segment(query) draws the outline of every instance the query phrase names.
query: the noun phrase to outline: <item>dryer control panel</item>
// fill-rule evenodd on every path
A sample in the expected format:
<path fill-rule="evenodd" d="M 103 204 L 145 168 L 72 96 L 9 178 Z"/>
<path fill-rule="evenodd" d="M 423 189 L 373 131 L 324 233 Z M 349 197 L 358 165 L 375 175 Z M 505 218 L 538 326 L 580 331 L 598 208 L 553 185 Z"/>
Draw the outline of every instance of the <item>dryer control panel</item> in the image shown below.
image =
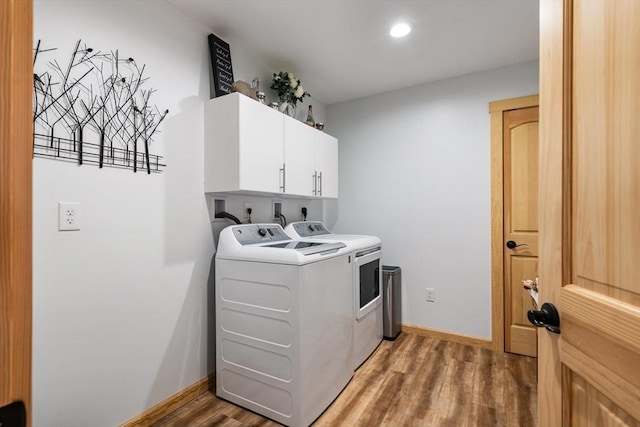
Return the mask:
<path fill-rule="evenodd" d="M 276 224 L 242 224 L 244 225 L 232 226 L 233 234 L 238 242 L 242 245 L 246 245 L 269 242 L 277 242 L 291 239 L 284 231 L 280 225 Z"/>
<path fill-rule="evenodd" d="M 331 234 L 327 229 L 322 222 L 316 221 L 309 221 L 307 222 L 300 222 L 292 224 L 295 231 L 301 237 L 309 237 L 321 235 Z"/>

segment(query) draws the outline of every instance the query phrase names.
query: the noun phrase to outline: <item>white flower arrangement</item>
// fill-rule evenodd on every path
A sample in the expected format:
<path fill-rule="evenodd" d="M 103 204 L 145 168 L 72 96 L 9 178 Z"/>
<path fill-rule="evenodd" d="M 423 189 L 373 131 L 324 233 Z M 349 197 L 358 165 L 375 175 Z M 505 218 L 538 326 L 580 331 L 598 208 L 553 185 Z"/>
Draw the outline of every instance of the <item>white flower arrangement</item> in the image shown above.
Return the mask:
<path fill-rule="evenodd" d="M 299 79 L 298 79 L 291 73 L 282 71 L 278 73 L 273 73 L 272 83 L 270 88 L 277 92 L 276 93 L 282 105 L 286 103 L 291 105 L 295 108 L 298 101 L 303 101 L 305 96 L 310 96 L 309 92 L 306 92 Z"/>

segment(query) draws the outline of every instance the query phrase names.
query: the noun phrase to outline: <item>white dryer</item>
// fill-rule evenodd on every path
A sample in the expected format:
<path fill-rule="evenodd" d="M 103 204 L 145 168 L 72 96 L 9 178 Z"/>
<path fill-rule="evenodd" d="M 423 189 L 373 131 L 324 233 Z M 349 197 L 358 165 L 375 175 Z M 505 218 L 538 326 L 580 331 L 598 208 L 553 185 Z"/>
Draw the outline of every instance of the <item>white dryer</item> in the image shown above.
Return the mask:
<path fill-rule="evenodd" d="M 347 384 L 353 374 L 353 294 L 350 289 L 352 270 L 350 262 L 351 252 L 344 243 L 333 241 L 292 240 L 278 224 L 244 224 L 225 228 L 220 234 L 215 263 L 216 290 L 216 395 L 288 426 L 308 426 L 324 411 Z"/>
<path fill-rule="evenodd" d="M 353 366 L 355 371 L 371 355 L 383 339 L 382 271 L 381 260 L 381 239 L 375 236 L 364 235 L 336 234 L 331 233 L 323 223 L 318 221 L 305 221 L 291 223 L 285 228 L 285 232 L 292 237 L 313 241 L 339 241 L 345 243 L 352 255 L 353 261 L 352 285 L 354 297 L 354 311 L 353 315 L 354 331 L 354 357 Z"/>

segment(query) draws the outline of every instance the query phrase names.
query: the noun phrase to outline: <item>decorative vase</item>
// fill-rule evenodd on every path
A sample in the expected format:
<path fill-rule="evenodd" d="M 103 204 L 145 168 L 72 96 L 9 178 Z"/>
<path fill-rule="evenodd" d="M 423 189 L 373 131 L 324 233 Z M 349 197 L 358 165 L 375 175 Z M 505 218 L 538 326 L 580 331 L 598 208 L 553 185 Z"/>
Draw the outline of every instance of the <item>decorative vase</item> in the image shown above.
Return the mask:
<path fill-rule="evenodd" d="M 292 103 L 287 101 L 282 101 L 280 107 L 279 106 L 280 111 L 284 113 L 290 117 L 295 117 L 296 110 L 296 106 Z"/>

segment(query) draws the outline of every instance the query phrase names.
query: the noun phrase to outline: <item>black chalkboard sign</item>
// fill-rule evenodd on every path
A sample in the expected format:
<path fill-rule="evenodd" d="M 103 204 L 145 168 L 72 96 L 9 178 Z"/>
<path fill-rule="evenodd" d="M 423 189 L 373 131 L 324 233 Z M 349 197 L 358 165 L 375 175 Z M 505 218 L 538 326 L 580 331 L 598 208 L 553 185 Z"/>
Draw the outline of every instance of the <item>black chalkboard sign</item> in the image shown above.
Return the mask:
<path fill-rule="evenodd" d="M 215 89 L 215 95 L 216 97 L 231 93 L 231 86 L 234 82 L 231 58 L 229 45 L 225 42 L 213 34 L 210 34 L 208 37 Z"/>

